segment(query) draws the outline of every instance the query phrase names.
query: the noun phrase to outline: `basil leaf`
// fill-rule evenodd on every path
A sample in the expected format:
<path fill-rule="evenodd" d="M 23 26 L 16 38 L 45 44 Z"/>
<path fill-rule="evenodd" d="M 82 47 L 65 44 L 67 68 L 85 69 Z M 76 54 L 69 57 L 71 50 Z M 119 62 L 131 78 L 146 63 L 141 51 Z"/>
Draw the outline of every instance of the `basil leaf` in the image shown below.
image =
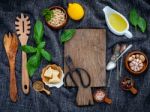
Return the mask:
<path fill-rule="evenodd" d="M 34 53 L 38 50 L 37 49 L 31 46 L 25 45 L 23 46 L 21 46 L 21 48 L 24 52 L 29 53 Z"/>
<path fill-rule="evenodd" d="M 60 40 L 61 42 L 62 43 L 63 43 L 71 39 L 74 35 L 76 31 L 75 29 L 68 29 L 70 30 L 65 30 L 61 36 Z"/>
<path fill-rule="evenodd" d="M 29 77 L 32 77 L 33 76 L 35 71 L 36 71 L 37 67 L 35 67 L 29 64 L 27 64 L 27 66 Z"/>
<path fill-rule="evenodd" d="M 27 67 L 28 71 L 30 77 L 32 77 L 34 73 L 40 64 L 41 60 L 41 57 L 39 52 L 36 53 L 36 54 L 30 57 L 27 63 Z"/>
<path fill-rule="evenodd" d="M 39 44 L 42 40 L 44 32 L 44 27 L 41 21 L 39 20 L 37 20 L 34 26 L 34 38 L 37 44 Z"/>
<path fill-rule="evenodd" d="M 40 42 L 38 46 L 37 47 L 42 49 L 43 48 L 45 47 L 46 43 L 47 42 Z"/>
<path fill-rule="evenodd" d="M 42 11 L 42 15 L 45 17 L 46 21 L 50 21 L 54 14 L 53 11 L 47 8 Z"/>
<path fill-rule="evenodd" d="M 139 17 L 136 10 L 134 9 L 133 8 L 130 12 L 130 14 L 129 19 L 132 25 L 136 27 L 138 23 L 138 19 Z"/>
<path fill-rule="evenodd" d="M 138 25 L 139 27 L 142 32 L 145 32 L 146 28 L 146 22 L 144 18 L 140 17 L 139 16 Z"/>
<path fill-rule="evenodd" d="M 40 51 L 42 56 L 46 59 L 46 60 L 51 61 L 52 57 L 51 54 L 46 51 L 47 50 L 41 49 Z"/>

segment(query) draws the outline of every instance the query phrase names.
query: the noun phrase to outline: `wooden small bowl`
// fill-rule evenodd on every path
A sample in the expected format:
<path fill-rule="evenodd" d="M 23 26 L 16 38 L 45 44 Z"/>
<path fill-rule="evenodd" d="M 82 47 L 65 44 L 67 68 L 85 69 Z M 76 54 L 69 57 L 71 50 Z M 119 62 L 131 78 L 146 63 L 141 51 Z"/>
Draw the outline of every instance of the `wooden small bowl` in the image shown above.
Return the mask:
<path fill-rule="evenodd" d="M 55 30 L 60 29 L 66 25 L 68 18 L 68 17 L 67 13 L 65 9 L 59 6 L 53 6 L 48 9 L 52 10 L 55 9 L 59 9 L 63 11 L 65 14 L 65 18 L 66 18 L 64 23 L 61 25 L 57 27 L 56 26 L 52 26 L 52 25 L 48 23 L 49 22 L 45 20 L 47 25 L 51 28 L 53 29 L 57 29 Z"/>
<path fill-rule="evenodd" d="M 146 71 L 146 70 L 148 67 L 148 58 L 143 52 L 139 51 L 133 51 L 129 53 L 125 58 L 125 66 L 128 71 L 134 75 L 137 76 L 141 74 Z M 136 54 L 140 54 L 144 56 L 145 57 L 145 61 L 143 63 L 144 65 L 142 70 L 136 72 L 132 70 L 131 69 L 129 66 L 129 61 L 128 60 L 131 55 L 135 55 Z"/>
<path fill-rule="evenodd" d="M 111 104 L 112 102 L 112 100 L 111 99 L 107 97 L 107 95 L 105 91 L 101 89 L 100 89 L 96 91 L 95 91 L 93 95 L 93 98 L 96 102 L 101 103 L 99 102 L 104 102 L 108 104 Z M 96 99 L 96 95 L 97 91 L 100 91 L 104 93 L 105 95 L 101 101 L 100 101 Z"/>
<path fill-rule="evenodd" d="M 134 93 L 134 95 L 138 93 L 138 91 L 135 87 L 135 81 L 132 79 L 128 77 L 123 78 L 120 82 L 120 86 L 123 90 L 130 91 L 133 95 Z M 127 79 L 131 80 L 133 85 L 129 88 L 124 88 L 122 85 L 123 80 L 127 80 Z"/>

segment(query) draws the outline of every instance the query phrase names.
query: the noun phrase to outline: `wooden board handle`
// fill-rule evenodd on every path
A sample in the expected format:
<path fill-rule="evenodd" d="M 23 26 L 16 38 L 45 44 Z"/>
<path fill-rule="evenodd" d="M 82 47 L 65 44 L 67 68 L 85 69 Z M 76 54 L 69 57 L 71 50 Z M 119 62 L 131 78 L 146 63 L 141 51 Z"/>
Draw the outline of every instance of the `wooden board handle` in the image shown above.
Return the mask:
<path fill-rule="evenodd" d="M 81 86 L 79 86 L 76 99 L 77 105 L 80 106 L 93 105 L 94 104 L 93 99 L 92 92 L 91 91 L 91 87 L 84 88 Z"/>
<path fill-rule="evenodd" d="M 25 52 L 22 52 L 22 89 L 25 94 L 28 94 L 29 92 L 29 78 L 27 68 L 27 56 Z"/>
<path fill-rule="evenodd" d="M 18 101 L 17 100 L 17 87 L 16 82 L 15 69 L 15 62 L 11 62 L 10 65 L 10 99 L 14 102 Z"/>
<path fill-rule="evenodd" d="M 132 93 L 133 94 L 137 94 L 138 93 L 137 89 L 136 89 L 133 87 L 131 87 L 130 90 Z"/>
<path fill-rule="evenodd" d="M 110 104 L 112 103 L 112 100 L 109 98 L 105 97 L 104 100 L 105 103 Z"/>

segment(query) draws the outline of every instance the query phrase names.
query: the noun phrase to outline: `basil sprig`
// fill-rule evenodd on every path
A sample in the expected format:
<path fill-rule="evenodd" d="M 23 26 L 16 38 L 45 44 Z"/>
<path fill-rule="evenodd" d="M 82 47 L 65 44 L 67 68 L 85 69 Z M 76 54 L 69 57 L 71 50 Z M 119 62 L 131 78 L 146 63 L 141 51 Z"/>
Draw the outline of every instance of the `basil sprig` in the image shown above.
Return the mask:
<path fill-rule="evenodd" d="M 133 9 L 130 11 L 129 18 L 130 22 L 136 29 L 137 27 L 138 26 L 143 33 L 145 32 L 147 25 L 146 24 L 146 20 L 140 16 L 138 14 L 136 10 L 137 9 Z"/>
<path fill-rule="evenodd" d="M 45 17 L 46 21 L 50 21 L 54 14 L 53 11 L 47 8 L 43 10 L 42 11 L 42 15 Z"/>
<path fill-rule="evenodd" d="M 37 20 L 34 26 L 34 39 L 36 43 L 36 47 L 31 46 L 27 45 L 25 45 L 21 47 L 23 51 L 27 53 L 31 53 L 33 55 L 28 59 L 27 66 L 28 72 L 30 77 L 32 77 L 34 73 L 37 69 L 39 66 L 41 62 L 42 58 L 44 58 L 49 61 L 51 61 L 52 57 L 50 53 L 44 49 L 46 44 L 46 43 L 47 42 L 43 41 L 44 29 L 42 22 L 39 20 Z"/>
<path fill-rule="evenodd" d="M 75 29 L 67 29 L 69 30 L 65 30 L 62 34 L 60 38 L 61 43 L 63 43 L 69 41 L 74 35 L 76 31 Z"/>

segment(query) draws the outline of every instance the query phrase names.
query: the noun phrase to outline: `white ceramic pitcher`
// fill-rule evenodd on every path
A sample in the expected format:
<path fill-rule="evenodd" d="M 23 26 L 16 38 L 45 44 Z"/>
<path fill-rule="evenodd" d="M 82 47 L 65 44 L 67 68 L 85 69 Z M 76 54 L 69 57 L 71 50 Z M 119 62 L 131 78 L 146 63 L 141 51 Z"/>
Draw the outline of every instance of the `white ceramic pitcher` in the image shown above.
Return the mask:
<path fill-rule="evenodd" d="M 107 25 L 111 32 L 112 32 L 117 35 L 124 35 L 129 38 L 132 38 L 133 36 L 131 32 L 129 30 L 129 24 L 126 18 L 121 14 L 110 7 L 109 6 L 105 6 L 103 9 L 104 12 Z M 109 21 L 109 17 L 112 13 L 113 15 L 115 13 L 119 15 L 124 19 L 127 24 L 127 26 L 124 30 L 120 32 L 113 28 L 110 23 Z"/>

